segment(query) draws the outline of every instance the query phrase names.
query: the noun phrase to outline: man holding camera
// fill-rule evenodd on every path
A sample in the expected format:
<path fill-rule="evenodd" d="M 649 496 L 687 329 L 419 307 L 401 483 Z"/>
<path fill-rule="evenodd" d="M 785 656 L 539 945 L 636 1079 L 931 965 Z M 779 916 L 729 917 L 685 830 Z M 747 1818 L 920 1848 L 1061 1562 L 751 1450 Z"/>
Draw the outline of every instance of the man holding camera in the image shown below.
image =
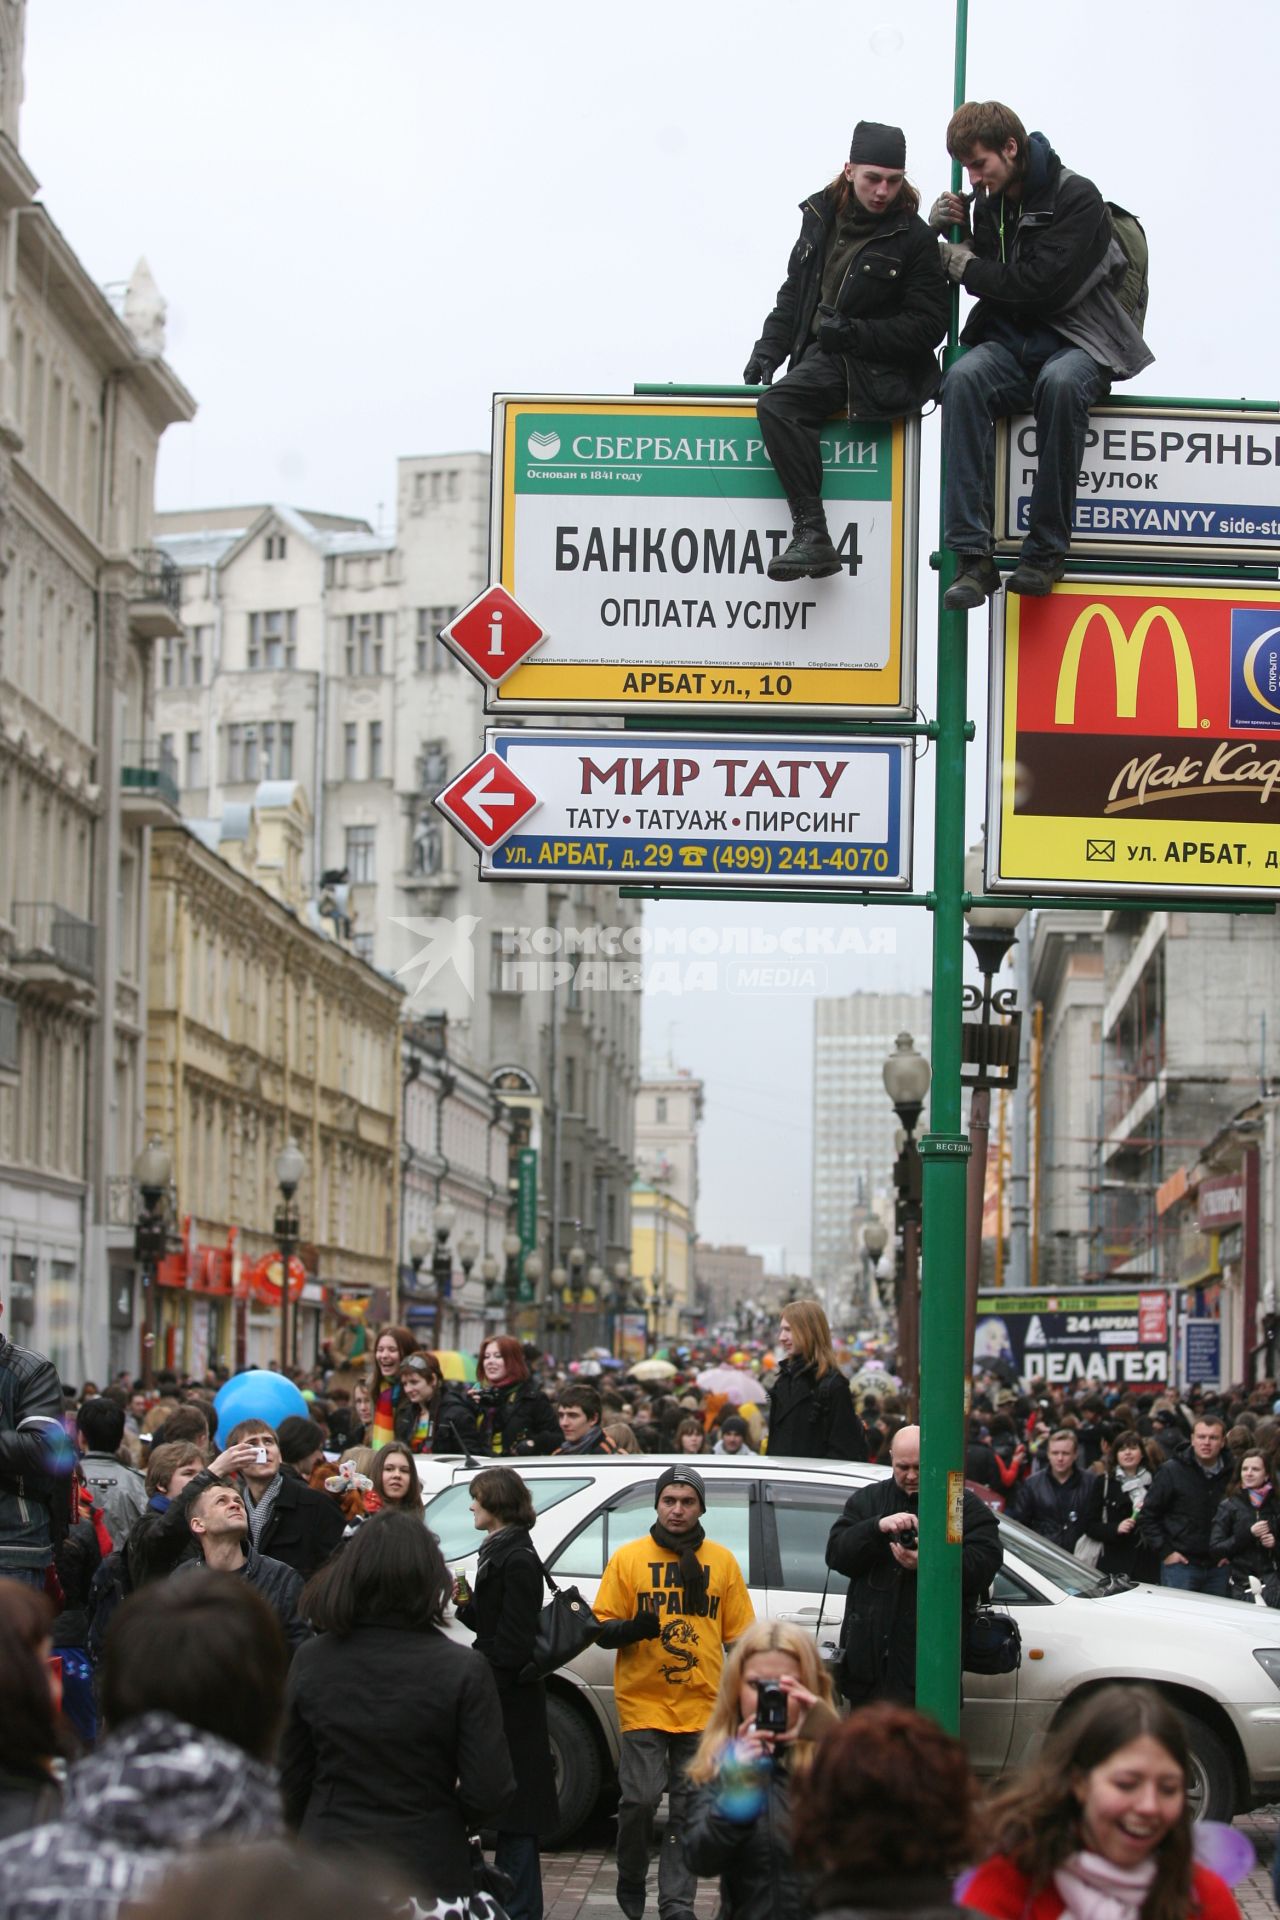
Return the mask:
<path fill-rule="evenodd" d="M 841 1637 L 842 1650 L 841 1687 L 851 1707 L 881 1698 L 915 1704 L 920 1429 L 909 1425 L 895 1433 L 890 1448 L 891 1477 L 860 1489 L 850 1498 L 832 1530 L 826 1551 L 827 1566 L 850 1579 Z M 967 1489 L 963 1497 L 962 1591 L 965 1610 L 976 1607 L 1000 1568 L 1003 1558 L 995 1512 Z"/>
<path fill-rule="evenodd" d="M 682 1834 L 690 1792 L 686 1771 L 716 1703 L 725 1648 L 751 1624 L 755 1615 L 737 1559 L 727 1548 L 707 1540 L 701 1521 L 706 1509 L 705 1484 L 695 1468 L 669 1466 L 656 1481 L 656 1519 L 649 1533 L 618 1548 L 606 1566 L 593 1609 L 606 1625 L 597 1645 L 617 1648 L 614 1689 L 621 1734 L 617 1852 L 617 1901 L 627 1920 L 639 1920 L 643 1913 L 654 1817 L 664 1792 L 670 1795 L 666 1832 L 659 1865 L 659 1920 L 693 1920 L 697 1880 L 682 1854 Z"/>

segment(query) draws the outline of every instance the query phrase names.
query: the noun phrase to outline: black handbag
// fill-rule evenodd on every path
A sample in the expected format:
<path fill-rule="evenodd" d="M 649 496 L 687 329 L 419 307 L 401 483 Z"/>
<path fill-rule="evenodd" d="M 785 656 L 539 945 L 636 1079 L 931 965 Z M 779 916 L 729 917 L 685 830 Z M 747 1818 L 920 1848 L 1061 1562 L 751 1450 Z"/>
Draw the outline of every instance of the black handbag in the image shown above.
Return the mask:
<path fill-rule="evenodd" d="M 603 1630 L 603 1623 L 598 1620 L 577 1587 L 560 1588 L 539 1560 L 540 1570 L 553 1596 L 540 1612 L 531 1658 L 518 1676 L 521 1683 L 543 1678 L 569 1663 L 590 1646 Z"/>
<path fill-rule="evenodd" d="M 1022 1657 L 1020 1628 L 1012 1615 L 988 1605 L 980 1605 L 971 1613 L 966 1615 L 962 1641 L 962 1671 L 983 1675 L 999 1675 L 1015 1671 L 1020 1667 Z"/>

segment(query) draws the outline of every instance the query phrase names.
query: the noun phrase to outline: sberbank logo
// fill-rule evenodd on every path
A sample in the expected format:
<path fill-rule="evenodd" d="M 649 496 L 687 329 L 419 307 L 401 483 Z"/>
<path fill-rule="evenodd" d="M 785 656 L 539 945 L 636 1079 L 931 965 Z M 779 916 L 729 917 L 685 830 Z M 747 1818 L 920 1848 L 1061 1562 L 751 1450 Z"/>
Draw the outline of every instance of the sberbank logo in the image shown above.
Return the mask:
<path fill-rule="evenodd" d="M 529 455 L 538 461 L 550 461 L 556 458 L 561 449 L 561 439 L 555 431 L 530 431 L 527 444 Z"/>

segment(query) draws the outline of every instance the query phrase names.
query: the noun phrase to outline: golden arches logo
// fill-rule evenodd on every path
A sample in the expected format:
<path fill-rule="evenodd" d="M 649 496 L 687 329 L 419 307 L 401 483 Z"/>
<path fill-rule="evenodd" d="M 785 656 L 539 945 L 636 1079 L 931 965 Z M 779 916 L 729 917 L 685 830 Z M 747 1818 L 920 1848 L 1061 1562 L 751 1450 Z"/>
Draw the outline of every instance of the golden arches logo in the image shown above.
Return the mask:
<path fill-rule="evenodd" d="M 1059 671 L 1054 715 L 1055 725 L 1074 725 L 1078 676 L 1085 641 L 1095 618 L 1100 618 L 1110 642 L 1116 682 L 1116 718 L 1136 718 L 1139 675 L 1146 641 L 1154 623 L 1163 622 L 1174 662 L 1177 702 L 1177 728 L 1190 731 L 1198 729 L 1197 692 L 1194 666 L 1186 634 L 1177 615 L 1163 605 L 1146 608 L 1140 614 L 1131 632 L 1127 635 L 1113 606 L 1094 602 L 1082 610 L 1070 630 Z"/>

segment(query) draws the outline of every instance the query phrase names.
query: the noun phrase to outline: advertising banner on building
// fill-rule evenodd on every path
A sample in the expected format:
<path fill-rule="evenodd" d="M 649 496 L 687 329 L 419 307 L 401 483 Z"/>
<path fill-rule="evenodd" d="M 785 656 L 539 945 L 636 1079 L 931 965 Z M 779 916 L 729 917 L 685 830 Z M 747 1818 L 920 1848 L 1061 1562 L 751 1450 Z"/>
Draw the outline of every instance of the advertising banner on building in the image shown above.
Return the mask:
<path fill-rule="evenodd" d="M 507 591 L 542 635 L 529 655 L 487 690 L 491 713 L 672 714 L 713 709 L 728 713 L 909 715 L 913 710 L 919 422 L 831 421 L 822 433 L 823 498 L 841 569 L 829 578 L 774 583 L 765 570 L 791 538 L 790 517 L 749 400 L 498 395 L 494 404 L 490 579 Z"/>
<path fill-rule="evenodd" d="M 846 888 L 889 893 L 908 889 L 911 883 L 913 754 L 911 740 L 734 734 L 603 732 L 516 727 L 486 730 L 486 753 L 437 797 L 436 804 L 480 851 L 482 878 L 661 883 L 666 887 Z"/>
<path fill-rule="evenodd" d="M 1189 560 L 1237 558 L 1259 563 L 1280 558 L 1280 412 L 1273 407 L 1248 409 L 1189 401 L 1160 407 L 1105 405 L 1091 414 L 1075 510 L 1071 545 L 1073 554 Z M 1036 421 L 1028 414 L 1001 423 L 997 446 L 997 497 L 1001 518 L 998 543 L 1008 551 L 1019 546 L 1027 530 L 1030 498 L 1037 470 Z"/>
<path fill-rule="evenodd" d="M 974 1349 L 975 1370 L 1014 1371 L 1027 1390 L 1059 1385 L 1072 1392 L 1115 1387 L 1158 1389 L 1172 1382 L 1176 1294 L 1167 1287 L 1125 1292 L 1096 1288 L 1080 1294 L 1026 1294 L 1003 1291 L 979 1294 Z"/>
<path fill-rule="evenodd" d="M 987 840 L 989 885 L 993 890 L 1160 897 L 1276 898 L 1280 882 L 1280 587 L 1070 580 L 1042 599 L 999 594 L 993 607 Z"/>

